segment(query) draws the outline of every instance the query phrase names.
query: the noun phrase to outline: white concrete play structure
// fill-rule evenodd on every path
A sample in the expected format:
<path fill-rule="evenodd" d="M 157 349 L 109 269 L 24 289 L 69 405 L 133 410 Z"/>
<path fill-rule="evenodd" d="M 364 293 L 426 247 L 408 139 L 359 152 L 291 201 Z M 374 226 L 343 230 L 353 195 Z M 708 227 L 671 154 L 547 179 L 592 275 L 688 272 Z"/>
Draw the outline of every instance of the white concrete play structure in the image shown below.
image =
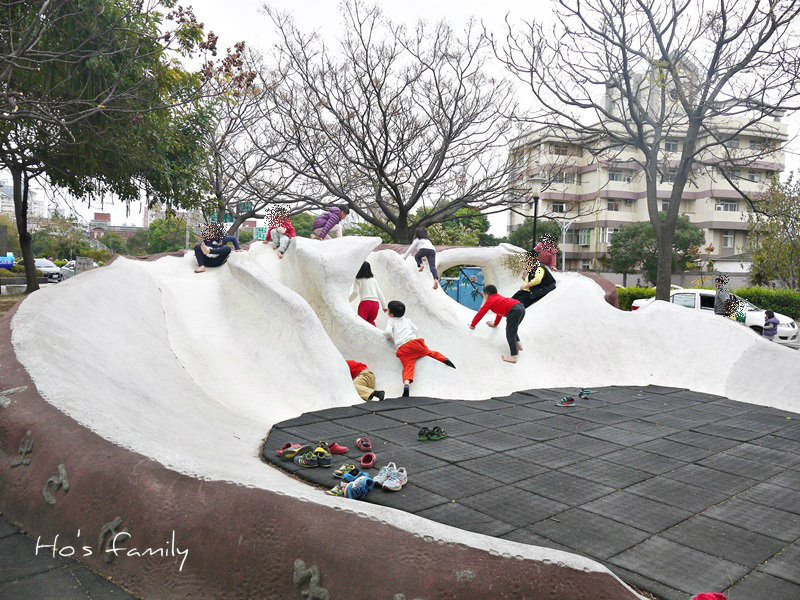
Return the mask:
<path fill-rule="evenodd" d="M 507 394 L 517 390 L 548 387 L 653 384 L 686 388 L 795 411 L 800 403 L 800 354 L 762 339 L 737 323 L 663 303 L 629 314 L 606 304 L 600 286 L 576 273 L 556 274 L 558 288 L 528 310 L 519 332 L 525 348 L 517 365 L 502 363 L 499 355 L 507 351 L 503 328 L 467 328 L 474 313 L 433 288 L 430 272 L 419 273 L 413 260 L 388 249 L 374 253 L 378 238 L 349 237 L 322 242 L 300 238 L 282 261 L 264 244 L 254 243 L 246 253 L 233 253 L 225 266 L 195 275 L 193 254 L 147 262 L 123 259 L 32 295 L 20 307 L 12 322 L 13 344 L 18 357 L 47 401 L 106 439 L 190 476 L 264 488 L 340 508 L 345 501 L 328 497 L 259 461 L 259 446 L 273 424 L 311 410 L 359 403 L 343 358 L 353 358 L 369 365 L 390 398 L 401 393 L 400 365 L 392 344 L 382 336 L 383 314 L 376 329 L 359 318 L 347 298 L 354 275 L 364 260 L 369 260 L 386 298 L 402 300 L 429 346 L 446 354 L 457 366 L 456 371 L 425 358 L 418 363 L 412 395 L 472 400 Z M 351 502 L 347 508 L 412 531 L 514 555 L 545 558 L 587 570 L 605 570 L 599 564 L 581 557 L 464 532 L 397 511 Z M 457 248 L 439 252 L 439 270 L 464 263 L 483 267 L 486 283 L 495 283 L 502 294 L 510 295 L 518 288 L 519 276 L 505 266 L 515 247 Z"/>

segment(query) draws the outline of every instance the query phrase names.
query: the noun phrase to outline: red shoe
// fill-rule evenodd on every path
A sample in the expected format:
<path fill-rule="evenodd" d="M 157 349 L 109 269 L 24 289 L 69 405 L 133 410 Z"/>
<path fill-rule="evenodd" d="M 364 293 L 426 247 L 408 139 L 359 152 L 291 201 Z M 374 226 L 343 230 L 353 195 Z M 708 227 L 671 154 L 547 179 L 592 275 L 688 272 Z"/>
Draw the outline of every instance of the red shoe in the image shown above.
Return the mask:
<path fill-rule="evenodd" d="M 283 455 L 284 451 L 285 451 L 292 448 L 299 448 L 303 445 L 299 444 L 286 443 L 285 445 L 280 448 L 276 450 L 276 455 L 280 457 Z"/>
<path fill-rule="evenodd" d="M 372 452 L 368 452 L 362 456 L 360 465 L 361 464 L 362 468 L 367 469 L 373 467 L 377 459 L 376 455 Z"/>
<path fill-rule="evenodd" d="M 365 437 L 361 437 L 356 440 L 356 446 L 361 450 L 368 452 L 372 450 L 372 444 L 370 439 Z"/>
<path fill-rule="evenodd" d="M 329 449 L 332 454 L 344 454 L 348 452 L 348 447 L 342 446 L 337 443 L 338 442 L 334 442 L 329 445 Z"/>

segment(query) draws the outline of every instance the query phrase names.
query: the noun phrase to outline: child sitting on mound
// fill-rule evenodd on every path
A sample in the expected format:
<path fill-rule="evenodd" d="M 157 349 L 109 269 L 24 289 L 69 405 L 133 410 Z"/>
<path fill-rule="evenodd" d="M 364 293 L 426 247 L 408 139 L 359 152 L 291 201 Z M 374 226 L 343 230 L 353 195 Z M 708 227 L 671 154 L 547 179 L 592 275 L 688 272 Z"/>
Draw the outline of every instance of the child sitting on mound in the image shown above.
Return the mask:
<path fill-rule="evenodd" d="M 296 236 L 296 232 L 285 210 L 280 209 L 276 209 L 268 217 L 269 228 L 264 244 L 270 244 L 273 249 L 277 251 L 278 258 L 282 259 L 291 242 Z"/>
<path fill-rule="evenodd" d="M 400 360 L 403 367 L 402 375 L 404 386 L 403 397 L 408 397 L 410 392 L 410 385 L 413 381 L 416 362 L 419 358 L 428 356 L 443 363 L 452 368 L 456 367 L 446 356 L 427 347 L 423 338 L 417 337 L 417 327 L 412 321 L 404 316 L 406 308 L 401 301 L 389 301 L 388 306 L 388 313 L 390 318 L 384 334 L 387 339 L 393 340 L 396 348 L 396 355 Z"/>
<path fill-rule="evenodd" d="M 506 335 L 510 350 L 510 355 L 501 355 L 502 360 L 513 363 L 517 363 L 517 354 L 522 348 L 517 332 L 519 325 L 525 316 L 525 308 L 517 299 L 509 298 L 499 295 L 494 285 L 485 285 L 484 290 L 485 302 L 475 316 L 469 328 L 474 329 L 477 324 L 489 310 L 493 311 L 497 316 L 494 323 L 487 321 L 487 326 L 496 327 L 504 316 L 506 317 Z"/>

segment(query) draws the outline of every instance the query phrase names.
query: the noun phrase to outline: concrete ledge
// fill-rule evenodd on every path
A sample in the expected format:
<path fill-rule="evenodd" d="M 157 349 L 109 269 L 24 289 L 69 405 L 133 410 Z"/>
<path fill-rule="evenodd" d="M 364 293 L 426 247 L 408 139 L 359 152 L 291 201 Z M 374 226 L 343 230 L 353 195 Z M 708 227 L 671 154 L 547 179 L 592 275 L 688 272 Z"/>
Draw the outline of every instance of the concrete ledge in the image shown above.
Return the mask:
<path fill-rule="evenodd" d="M 75 557 L 124 587 L 146 598 L 301 598 L 300 589 L 309 590 L 308 599 L 380 599 L 402 593 L 407 599 L 474 598 L 526 598 L 614 600 L 639 597 L 607 571 L 581 571 L 549 561 L 535 561 L 420 536 L 349 511 L 305 502 L 279 493 L 216 481 L 203 481 L 169 470 L 156 461 L 117 446 L 85 428 L 44 400 L 15 356 L 10 338 L 10 321 L 17 307 L 0 320 L 0 368 L 3 374 L 2 389 L 26 388 L 6 395 L 0 407 L 0 512 L 47 545 L 58 535 L 57 548 L 77 547 Z M 131 537 L 118 536 L 117 547 L 166 552 L 167 556 L 126 556 L 124 551 L 110 562 L 104 560 L 101 546 L 110 544 L 114 534 L 127 530 Z M 188 552 L 181 571 L 182 554 L 174 552 L 173 548 Z M 11 467 L 20 458 L 24 464 Z"/>

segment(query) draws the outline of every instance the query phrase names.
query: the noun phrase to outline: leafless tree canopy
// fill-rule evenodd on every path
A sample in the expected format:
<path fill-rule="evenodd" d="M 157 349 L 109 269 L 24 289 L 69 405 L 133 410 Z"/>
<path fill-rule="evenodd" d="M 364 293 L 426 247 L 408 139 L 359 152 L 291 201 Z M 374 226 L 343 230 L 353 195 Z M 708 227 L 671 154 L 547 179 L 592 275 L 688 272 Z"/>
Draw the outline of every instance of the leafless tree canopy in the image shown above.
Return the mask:
<path fill-rule="evenodd" d="M 529 123 L 547 125 L 565 139 L 593 153 L 606 156 L 616 151 L 637 166 L 645 176 L 649 214 L 659 242 L 658 298 L 666 298 L 669 290 L 672 243 L 682 195 L 692 178 L 704 171 L 726 178 L 755 208 L 756 201 L 740 190 L 734 169 L 772 154 L 778 149 L 767 142 L 733 150 L 728 142 L 745 131 L 750 136 L 775 132 L 775 117 L 798 108 L 798 75 L 799 61 L 797 19 L 800 2 L 768 0 L 558 0 L 554 23 L 532 22 L 517 28 L 510 25 L 505 44 L 495 43 L 495 51 L 511 72 L 527 83 L 542 109 L 532 116 Z M 662 219 L 657 206 L 657 185 L 666 179 L 673 183 L 668 210 Z M 664 142 L 671 137 L 680 138 L 684 145 L 676 161 L 668 158 Z"/>
<path fill-rule="evenodd" d="M 377 7 L 367 8 L 358 1 L 343 3 L 344 29 L 336 48 L 329 48 L 312 33 L 303 32 L 286 16 L 266 8 L 279 35 L 276 70 L 264 75 L 262 86 L 269 91 L 262 109 L 271 129 L 293 150 L 278 159 L 298 173 L 308 188 L 302 194 L 320 205 L 333 201 L 348 205 L 358 216 L 400 241 L 408 241 L 415 227 L 450 219 L 460 207 L 485 208 L 507 202 L 512 193 L 504 148 L 512 124 L 506 117 L 515 110 L 509 83 L 486 76 L 487 40 L 472 22 L 461 35 L 442 22 L 433 26 L 421 24 L 410 30 L 390 23 Z"/>
<path fill-rule="evenodd" d="M 211 192 L 213 199 L 205 208 L 206 213 L 215 213 L 220 220 L 227 213 L 233 216 L 232 233 L 246 220 L 253 218 L 262 218 L 267 207 L 276 204 L 293 203 L 286 206 L 288 214 L 301 212 L 310 206 L 304 202 L 295 202 L 297 173 L 285 165 L 285 159 L 293 149 L 272 132 L 263 118 L 262 109 L 266 92 L 256 77 L 264 68 L 261 57 L 251 50 L 243 51 L 240 71 L 246 75 L 234 86 L 227 77 L 220 76 L 211 81 L 213 97 L 210 108 L 214 115 L 205 140 L 209 161 L 206 167 L 205 185 Z M 275 160 L 276 156 L 284 157 L 282 161 Z"/>

